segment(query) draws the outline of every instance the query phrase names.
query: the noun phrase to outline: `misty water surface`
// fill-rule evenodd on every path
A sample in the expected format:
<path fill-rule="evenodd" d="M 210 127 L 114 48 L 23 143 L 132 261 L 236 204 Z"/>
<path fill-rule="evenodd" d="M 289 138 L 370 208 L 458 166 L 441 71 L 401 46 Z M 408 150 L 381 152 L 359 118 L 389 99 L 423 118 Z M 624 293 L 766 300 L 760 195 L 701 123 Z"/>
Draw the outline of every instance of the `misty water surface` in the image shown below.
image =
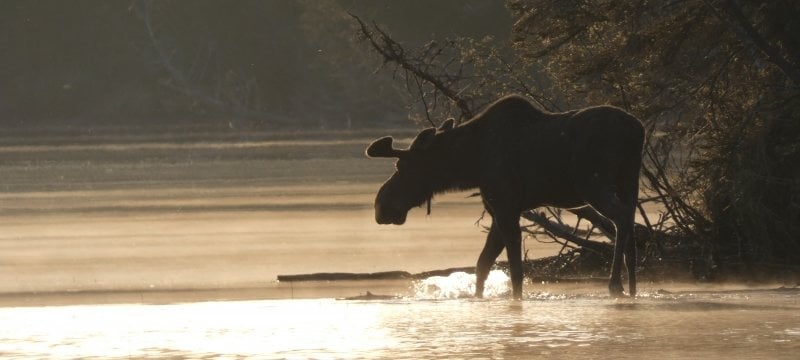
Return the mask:
<path fill-rule="evenodd" d="M 333 137 L 321 133 L 310 137 L 202 134 L 166 134 L 155 136 L 114 135 L 6 137 L 0 148 L 0 167 L 5 181 L 0 203 L 0 357 L 39 358 L 225 358 L 525 358 L 544 354 L 551 357 L 795 358 L 800 338 L 799 297 L 796 289 L 765 285 L 754 290 L 739 284 L 721 289 L 700 284 L 641 284 L 642 296 L 634 300 L 607 298 L 604 284 L 525 284 L 525 301 L 507 301 L 507 280 L 499 274 L 491 297 L 484 300 L 469 299 L 475 279 L 465 274 L 413 283 L 406 281 L 284 284 L 274 281 L 278 274 L 336 271 L 370 272 L 394 270 L 421 271 L 474 264 L 484 240 L 483 229 L 475 224 L 481 214 L 479 201 L 458 193 L 436 200 L 431 219 L 416 209 L 403 227 L 382 227 L 374 224 L 371 205 L 375 189 L 392 172 L 392 161 L 371 161 L 363 157 L 364 144 L 379 134 L 354 133 Z M 334 300 L 367 292 L 397 295 L 398 299 L 372 302 Z M 527 241 L 532 256 L 553 255 L 559 248 Z"/>

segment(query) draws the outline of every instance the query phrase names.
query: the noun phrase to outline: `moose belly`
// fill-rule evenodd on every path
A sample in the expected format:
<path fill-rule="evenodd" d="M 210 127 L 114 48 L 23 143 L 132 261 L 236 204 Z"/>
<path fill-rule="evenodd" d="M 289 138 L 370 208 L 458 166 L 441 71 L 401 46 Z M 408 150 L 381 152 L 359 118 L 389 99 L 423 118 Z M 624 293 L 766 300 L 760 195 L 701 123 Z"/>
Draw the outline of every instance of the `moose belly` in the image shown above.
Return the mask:
<path fill-rule="evenodd" d="M 574 208 L 581 207 L 586 205 L 585 199 L 579 196 L 573 185 L 566 176 L 559 176 L 559 174 L 550 174 L 550 176 L 541 176 L 541 174 L 536 174 L 540 176 L 531 176 L 525 182 L 523 194 L 525 208 L 533 208 L 541 206 L 551 206 L 561 208 Z"/>

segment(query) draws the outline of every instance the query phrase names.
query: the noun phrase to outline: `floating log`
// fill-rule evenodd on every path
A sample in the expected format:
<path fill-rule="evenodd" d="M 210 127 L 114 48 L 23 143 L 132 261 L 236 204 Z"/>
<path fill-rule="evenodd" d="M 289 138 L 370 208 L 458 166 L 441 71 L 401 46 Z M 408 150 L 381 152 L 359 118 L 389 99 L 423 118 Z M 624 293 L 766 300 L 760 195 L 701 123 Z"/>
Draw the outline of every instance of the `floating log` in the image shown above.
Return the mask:
<path fill-rule="evenodd" d="M 414 274 L 404 271 L 393 271 L 369 273 L 355 273 L 331 272 L 304 274 L 288 275 L 278 275 L 277 280 L 281 282 L 323 281 L 360 280 L 392 280 L 415 279 L 415 280 L 427 278 L 433 276 L 447 276 L 455 272 L 459 272 L 474 273 L 475 268 L 473 267 L 460 267 L 429 271 Z"/>
<path fill-rule="evenodd" d="M 455 272 L 463 272 L 471 274 L 474 274 L 475 270 L 474 266 L 469 267 L 462 267 L 452 268 L 437 270 L 429 271 L 413 274 L 412 277 L 416 280 L 423 279 L 434 276 L 448 276 Z"/>
<path fill-rule="evenodd" d="M 321 281 L 350 280 L 392 280 L 411 279 L 414 277 L 411 273 L 404 271 L 386 271 L 388 272 L 364 273 L 344 273 L 340 272 L 324 273 L 301 274 L 293 275 L 278 275 L 277 280 L 281 282 Z"/>

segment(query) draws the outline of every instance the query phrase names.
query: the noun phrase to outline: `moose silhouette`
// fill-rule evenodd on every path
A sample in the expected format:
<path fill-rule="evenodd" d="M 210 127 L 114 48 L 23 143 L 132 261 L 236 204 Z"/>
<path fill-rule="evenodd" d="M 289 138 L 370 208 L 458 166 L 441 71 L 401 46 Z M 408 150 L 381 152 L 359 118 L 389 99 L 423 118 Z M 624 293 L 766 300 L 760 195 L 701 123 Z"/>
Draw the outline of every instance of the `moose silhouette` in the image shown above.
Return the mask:
<path fill-rule="evenodd" d="M 645 133 L 643 125 L 637 118 L 618 108 L 610 106 L 599 106 L 559 113 L 550 113 L 538 109 L 522 96 L 511 95 L 498 99 L 475 117 L 456 127 L 451 118 L 437 128 L 428 128 L 420 132 L 407 149 L 395 149 L 389 136 L 374 140 L 365 151 L 370 158 L 397 158 L 396 171 L 378 191 L 374 204 L 376 221 L 380 224 L 404 224 L 410 209 L 430 200 L 435 194 L 456 190 L 479 189 L 485 209 L 492 218 L 492 224 L 476 266 L 476 297 L 481 297 L 489 270 L 505 247 L 508 257 L 514 298 L 521 299 L 523 280 L 520 217 L 523 211 L 543 206 L 571 209 L 592 209 L 613 223 L 616 231 L 612 268 L 608 287 L 612 296 L 622 296 L 621 269 L 624 255 L 629 283 L 629 296 L 636 296 L 636 248 L 632 236 L 639 184 L 639 177 Z"/>

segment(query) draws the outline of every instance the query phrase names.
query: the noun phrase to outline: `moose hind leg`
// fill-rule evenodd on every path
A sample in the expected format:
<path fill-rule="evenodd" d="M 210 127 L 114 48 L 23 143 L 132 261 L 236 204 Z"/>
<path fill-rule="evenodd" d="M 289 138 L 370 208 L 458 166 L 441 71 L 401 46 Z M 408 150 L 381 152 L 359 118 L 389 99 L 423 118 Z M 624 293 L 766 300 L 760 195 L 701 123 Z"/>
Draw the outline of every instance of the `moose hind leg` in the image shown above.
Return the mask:
<path fill-rule="evenodd" d="M 494 221 L 502 237 L 503 242 L 505 246 L 508 259 L 512 285 L 513 298 L 518 300 L 522 298 L 523 273 L 522 264 L 521 234 L 519 222 L 519 215 L 515 216 L 495 216 Z"/>
<path fill-rule="evenodd" d="M 632 236 L 632 231 L 628 233 L 628 237 L 625 242 L 626 243 L 625 254 L 625 262 L 627 270 L 628 275 L 629 289 L 629 294 L 631 297 L 635 297 L 637 291 L 636 286 L 637 281 L 636 277 L 637 257 L 637 251 L 635 241 Z"/>
<path fill-rule="evenodd" d="M 609 291 L 612 296 L 622 296 L 624 290 L 621 280 L 621 270 L 625 253 L 632 229 L 632 222 L 626 219 L 633 217 L 635 209 L 628 209 L 613 191 L 607 190 L 597 192 L 587 202 L 602 215 L 610 220 L 614 223 L 616 230 L 612 267 L 608 285 Z"/>
<path fill-rule="evenodd" d="M 637 251 L 634 237 L 635 214 L 638 201 L 639 181 L 639 168 L 637 165 L 634 172 L 632 167 L 631 173 L 626 176 L 621 177 L 619 182 L 620 186 L 619 197 L 623 207 L 622 216 L 617 227 L 625 230 L 623 234 L 617 233 L 617 239 L 624 238 L 625 250 L 625 262 L 627 270 L 629 286 L 629 295 L 634 298 L 636 294 L 636 285 Z"/>
<path fill-rule="evenodd" d="M 489 272 L 495 261 L 504 248 L 504 244 L 497 226 L 493 221 L 483 249 L 478 259 L 476 270 L 476 280 L 475 297 L 480 298 L 483 296 L 485 282 L 488 276 Z"/>
<path fill-rule="evenodd" d="M 636 249 L 635 244 L 632 238 L 633 224 L 633 213 L 628 217 L 628 210 L 623 208 L 621 214 L 614 220 L 617 230 L 614 252 L 614 259 L 612 263 L 612 273 L 609 288 L 613 295 L 618 296 L 622 294 L 622 288 L 620 276 L 623 254 L 624 253 L 624 260 L 627 271 L 629 287 L 629 296 L 634 297 L 636 293 Z M 619 288 L 618 292 L 614 291 Z M 615 287 L 613 290 L 612 285 Z"/>
<path fill-rule="evenodd" d="M 625 245 L 625 236 L 620 236 L 625 234 L 624 230 L 617 226 L 616 237 L 614 247 L 614 251 L 612 263 L 612 267 L 608 285 L 610 296 L 619 297 L 623 295 L 624 290 L 621 279 L 621 269 L 623 261 L 623 252 Z"/>

